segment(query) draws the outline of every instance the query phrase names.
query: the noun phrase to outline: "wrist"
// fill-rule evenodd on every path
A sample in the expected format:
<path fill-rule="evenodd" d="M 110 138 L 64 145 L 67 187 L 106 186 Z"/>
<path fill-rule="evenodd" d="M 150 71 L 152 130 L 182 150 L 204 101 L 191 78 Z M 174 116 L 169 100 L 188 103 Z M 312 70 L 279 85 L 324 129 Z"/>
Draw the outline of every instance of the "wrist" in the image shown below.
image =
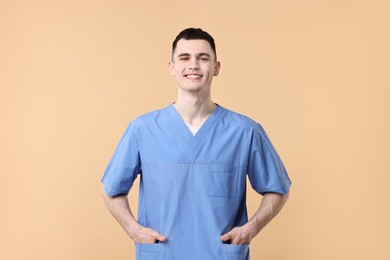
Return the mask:
<path fill-rule="evenodd" d="M 126 230 L 128 235 L 129 235 L 129 237 L 133 239 L 135 235 L 135 234 L 139 233 L 139 232 L 141 225 L 135 221 L 130 223 L 129 223 L 127 227 L 124 229 Z"/>
<path fill-rule="evenodd" d="M 252 235 L 253 233 L 253 237 L 257 235 L 260 231 L 262 228 L 262 227 L 259 221 L 256 217 L 254 217 L 247 223 L 248 225 L 249 230 L 250 228 Z"/>

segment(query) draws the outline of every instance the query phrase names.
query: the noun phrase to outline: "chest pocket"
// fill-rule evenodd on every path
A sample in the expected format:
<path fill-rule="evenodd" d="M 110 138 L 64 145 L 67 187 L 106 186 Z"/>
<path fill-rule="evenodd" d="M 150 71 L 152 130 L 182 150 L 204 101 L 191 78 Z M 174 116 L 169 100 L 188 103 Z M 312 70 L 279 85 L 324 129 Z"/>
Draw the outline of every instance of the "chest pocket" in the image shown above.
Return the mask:
<path fill-rule="evenodd" d="M 211 165 L 207 174 L 207 181 L 206 179 L 207 187 L 207 196 L 212 197 L 225 198 L 236 199 L 242 188 L 245 187 L 245 175 L 241 177 L 240 168 L 241 167 L 237 167 L 228 165 Z M 242 180 L 242 179 L 244 179 L 244 184 Z"/>

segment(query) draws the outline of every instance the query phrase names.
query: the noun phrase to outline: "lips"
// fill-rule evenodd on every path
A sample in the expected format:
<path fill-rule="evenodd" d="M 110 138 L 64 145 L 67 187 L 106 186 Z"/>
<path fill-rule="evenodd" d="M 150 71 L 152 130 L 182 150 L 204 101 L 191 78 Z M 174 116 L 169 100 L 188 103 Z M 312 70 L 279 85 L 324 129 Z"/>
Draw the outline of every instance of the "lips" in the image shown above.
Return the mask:
<path fill-rule="evenodd" d="M 203 77 L 202 75 L 198 74 L 188 74 L 184 75 L 186 78 L 191 79 L 199 79 Z"/>

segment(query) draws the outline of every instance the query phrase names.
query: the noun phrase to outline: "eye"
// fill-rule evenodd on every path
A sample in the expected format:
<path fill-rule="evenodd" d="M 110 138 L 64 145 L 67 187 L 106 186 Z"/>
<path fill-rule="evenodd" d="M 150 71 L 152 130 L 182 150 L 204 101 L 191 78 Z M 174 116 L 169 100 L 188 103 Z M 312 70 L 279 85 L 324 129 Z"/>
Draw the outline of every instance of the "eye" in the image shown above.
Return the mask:
<path fill-rule="evenodd" d="M 181 61 L 185 61 L 189 60 L 189 57 L 183 56 L 181 57 L 179 57 L 180 62 Z"/>
<path fill-rule="evenodd" d="M 201 57 L 200 60 L 203 61 L 208 61 L 210 59 L 207 57 Z"/>

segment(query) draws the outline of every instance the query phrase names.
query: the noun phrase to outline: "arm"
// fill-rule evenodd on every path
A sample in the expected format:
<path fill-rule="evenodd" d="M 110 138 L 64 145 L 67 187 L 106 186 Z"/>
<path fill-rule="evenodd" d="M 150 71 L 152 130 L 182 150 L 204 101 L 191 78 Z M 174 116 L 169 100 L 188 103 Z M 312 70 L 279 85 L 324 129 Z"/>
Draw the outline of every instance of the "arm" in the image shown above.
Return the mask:
<path fill-rule="evenodd" d="M 252 239 L 278 214 L 281 210 L 286 202 L 288 198 L 289 194 L 285 195 L 280 194 L 276 193 L 266 193 L 263 197 L 261 204 L 258 209 L 254 215 L 245 225 L 238 227 L 233 228 L 232 230 L 225 234 L 221 236 L 221 240 L 226 241 L 230 240 L 232 244 L 249 244 Z"/>
<path fill-rule="evenodd" d="M 157 242 L 155 241 L 166 241 L 166 237 L 151 229 L 143 226 L 138 223 L 135 219 L 130 208 L 128 201 L 127 196 L 124 195 L 115 197 L 110 197 L 103 189 L 103 197 L 106 205 L 108 209 L 114 217 L 126 232 L 131 239 L 137 243 L 148 244 L 152 244 Z"/>

